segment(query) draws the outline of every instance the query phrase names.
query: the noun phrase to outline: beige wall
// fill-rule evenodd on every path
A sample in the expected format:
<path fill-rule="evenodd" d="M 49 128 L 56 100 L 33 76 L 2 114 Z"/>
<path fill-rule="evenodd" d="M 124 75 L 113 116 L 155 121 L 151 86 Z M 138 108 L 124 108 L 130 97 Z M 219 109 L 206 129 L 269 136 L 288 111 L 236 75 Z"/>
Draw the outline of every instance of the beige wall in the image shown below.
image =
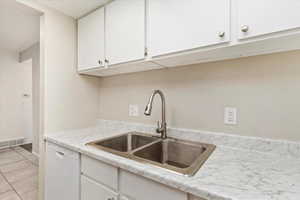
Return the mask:
<path fill-rule="evenodd" d="M 26 72 L 24 64 L 20 64 L 18 58 L 18 53 L 0 49 L 0 105 L 0 141 L 5 141 L 25 137 L 24 126 L 24 118 L 23 94 L 25 89 L 25 85 L 29 84 L 24 76 Z"/>
<path fill-rule="evenodd" d="M 300 112 L 300 51 L 291 52 L 269 55 L 252 57 L 177 68 L 138 73 L 105 78 L 101 80 L 100 89 L 100 118 L 116 120 L 122 120 L 154 124 L 160 117 L 160 103 L 158 97 L 154 106 L 154 114 L 150 118 L 143 115 L 145 106 L 152 89 L 162 89 L 166 96 L 167 106 L 167 120 L 169 126 L 228 133 L 240 135 L 255 136 L 279 139 L 300 140 L 299 120 Z M 223 125 L 223 111 L 225 106 L 238 107 L 238 122 L 237 126 Z M 138 104 L 140 109 L 140 117 L 128 117 L 128 104 Z"/>
<path fill-rule="evenodd" d="M 44 129 L 46 133 L 70 129 L 82 128 L 93 125 L 98 115 L 99 99 L 99 94 L 98 90 L 99 84 L 99 79 L 97 78 L 79 76 L 76 71 L 76 61 L 77 51 L 76 42 L 77 38 L 76 29 L 76 20 L 54 12 L 50 12 L 45 14 L 45 45 L 44 92 L 45 90 L 44 97 Z"/>

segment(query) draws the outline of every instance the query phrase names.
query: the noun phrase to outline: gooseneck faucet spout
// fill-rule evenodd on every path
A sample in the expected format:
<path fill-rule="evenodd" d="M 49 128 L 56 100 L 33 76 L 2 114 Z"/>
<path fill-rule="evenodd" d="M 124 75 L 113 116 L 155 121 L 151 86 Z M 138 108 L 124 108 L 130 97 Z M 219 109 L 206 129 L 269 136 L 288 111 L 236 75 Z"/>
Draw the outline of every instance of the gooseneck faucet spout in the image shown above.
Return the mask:
<path fill-rule="evenodd" d="M 161 98 L 162 108 L 162 121 L 160 125 L 158 121 L 158 129 L 157 127 L 156 132 L 161 134 L 161 138 L 164 139 L 168 138 L 167 137 L 167 127 L 165 113 L 165 97 L 162 91 L 160 90 L 154 90 L 151 96 L 150 95 L 149 101 L 145 109 L 144 115 L 145 114 L 146 116 L 150 116 L 152 111 L 152 107 L 154 98 L 156 94 L 159 94 Z"/>

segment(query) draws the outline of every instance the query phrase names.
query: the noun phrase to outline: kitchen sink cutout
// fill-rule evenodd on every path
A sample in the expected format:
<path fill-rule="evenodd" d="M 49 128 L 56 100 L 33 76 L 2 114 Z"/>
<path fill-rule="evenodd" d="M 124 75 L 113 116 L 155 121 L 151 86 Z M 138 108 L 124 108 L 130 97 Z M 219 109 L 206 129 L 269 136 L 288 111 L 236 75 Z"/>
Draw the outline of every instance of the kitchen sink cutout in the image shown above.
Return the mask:
<path fill-rule="evenodd" d="M 147 163 L 161 167 L 182 174 L 190 176 L 194 175 L 205 162 L 209 157 L 216 147 L 211 144 L 206 144 L 180 140 L 172 138 L 162 139 L 158 137 L 147 134 L 134 132 L 121 135 L 102 140 L 89 143 L 87 145 L 130 159 L 145 163 Z"/>

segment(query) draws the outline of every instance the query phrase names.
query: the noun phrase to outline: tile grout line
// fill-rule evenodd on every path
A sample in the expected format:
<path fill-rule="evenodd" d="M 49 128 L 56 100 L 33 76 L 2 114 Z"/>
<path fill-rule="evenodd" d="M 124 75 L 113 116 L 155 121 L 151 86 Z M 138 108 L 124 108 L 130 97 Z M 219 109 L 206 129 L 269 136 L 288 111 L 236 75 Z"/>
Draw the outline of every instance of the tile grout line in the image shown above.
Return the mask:
<path fill-rule="evenodd" d="M 21 196 L 16 190 L 13 186 L 8 180 L 4 174 L 3 174 L 1 170 L 0 171 L 0 175 L 4 178 L 7 183 L 15 193 L 20 199 L 20 200 L 24 200 L 23 199 Z"/>
<path fill-rule="evenodd" d="M 2 172 L 0 169 L 0 175 L 2 175 L 5 180 L 9 185 L 11 188 L 16 194 L 20 199 L 21 200 L 23 200 L 22 196 L 20 195 L 22 194 L 19 194 L 12 184 L 8 181 L 6 177 Z M 7 148 L 15 152 L 20 155 L 20 156 L 24 158 L 24 160 L 28 161 L 33 165 L 36 167 L 38 166 L 32 161 L 22 154 L 13 148 Z M 18 163 L 16 162 L 20 162 L 22 161 L 19 161 L 10 163 L 8 164 Z"/>
<path fill-rule="evenodd" d="M 15 149 L 11 149 L 20 155 L 24 158 L 35 166 L 38 167 L 38 165 L 37 165 L 32 161 L 28 158 L 16 150 Z M 24 150 L 26 151 L 25 148 Z M 21 146 L 20 148 L 22 148 Z M 33 153 L 32 155 L 34 155 Z M 30 153 L 30 152 L 29 151 L 29 153 Z"/>

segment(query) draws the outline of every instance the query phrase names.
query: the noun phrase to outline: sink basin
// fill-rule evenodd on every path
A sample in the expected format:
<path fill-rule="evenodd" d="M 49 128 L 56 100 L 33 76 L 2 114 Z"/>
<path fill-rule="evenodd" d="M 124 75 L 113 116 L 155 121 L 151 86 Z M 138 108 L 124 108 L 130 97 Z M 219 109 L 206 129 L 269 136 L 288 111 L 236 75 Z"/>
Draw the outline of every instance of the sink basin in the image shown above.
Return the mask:
<path fill-rule="evenodd" d="M 150 143 L 158 140 L 160 138 L 149 136 L 151 135 L 145 135 L 145 134 L 133 132 L 134 133 L 129 133 L 122 135 L 109 138 L 104 140 L 88 143 L 88 145 L 96 147 L 109 152 L 114 153 L 121 154 L 126 152 L 130 152 L 138 148 Z"/>
<path fill-rule="evenodd" d="M 208 158 L 215 148 L 215 146 L 213 145 L 197 143 L 190 142 L 173 139 L 166 139 L 157 142 L 142 149 L 132 154 L 142 161 L 151 163 L 183 174 L 189 175 L 193 175 L 202 165 Z"/>
<path fill-rule="evenodd" d="M 121 156 L 137 161 L 151 164 L 186 175 L 191 176 L 195 174 L 208 158 L 215 148 L 215 146 L 210 144 L 205 144 L 175 139 L 171 138 L 163 139 L 146 134 L 133 132 L 90 143 L 86 144 L 88 145 Z"/>

